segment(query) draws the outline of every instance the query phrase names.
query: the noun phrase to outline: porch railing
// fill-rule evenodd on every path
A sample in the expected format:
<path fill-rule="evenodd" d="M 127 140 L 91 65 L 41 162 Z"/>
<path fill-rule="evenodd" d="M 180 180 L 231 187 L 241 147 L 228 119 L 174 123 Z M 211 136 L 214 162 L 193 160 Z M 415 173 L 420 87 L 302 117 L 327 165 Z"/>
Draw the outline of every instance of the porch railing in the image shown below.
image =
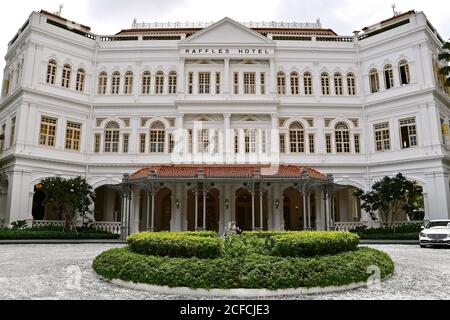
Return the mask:
<path fill-rule="evenodd" d="M 89 226 L 97 230 L 102 231 L 109 232 L 115 234 L 121 234 L 121 222 L 96 222 Z M 47 227 L 49 226 L 64 227 L 65 222 L 63 221 L 51 220 L 33 220 L 30 227 Z M 77 226 L 79 227 L 82 225 L 81 222 L 77 222 Z"/>
<path fill-rule="evenodd" d="M 335 231 L 349 232 L 348 231 L 356 229 L 356 228 L 366 226 L 366 223 L 362 222 L 336 222 L 334 223 Z"/>
<path fill-rule="evenodd" d="M 369 228 L 378 228 L 378 227 L 382 228 L 383 226 L 384 225 L 379 222 L 335 222 L 334 225 L 334 230 L 337 231 L 345 231 L 345 232 L 353 230 L 357 228 L 366 226 Z M 421 224 L 424 222 L 422 221 L 418 221 L 414 220 L 416 221 L 399 221 L 392 224 L 392 227 L 396 228 L 399 227 L 408 225 Z"/>

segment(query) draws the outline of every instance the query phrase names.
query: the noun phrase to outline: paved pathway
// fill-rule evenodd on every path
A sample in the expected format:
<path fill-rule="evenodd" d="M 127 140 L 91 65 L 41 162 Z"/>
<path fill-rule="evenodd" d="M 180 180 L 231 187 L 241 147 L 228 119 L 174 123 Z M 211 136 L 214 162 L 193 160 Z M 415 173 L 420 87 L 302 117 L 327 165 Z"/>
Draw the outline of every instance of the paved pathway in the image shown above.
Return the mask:
<path fill-rule="evenodd" d="M 91 268 L 92 259 L 101 252 L 109 248 L 124 246 L 117 244 L 22 244 L 18 245 L 0 245 L 0 299 L 132 299 L 189 299 L 189 297 L 156 295 L 141 291 L 123 289 L 99 280 Z M 396 265 L 396 272 L 392 278 L 382 283 L 379 288 L 363 288 L 342 293 L 306 296 L 286 297 L 286 299 L 429 299 L 450 299 L 450 249 L 421 249 L 417 246 L 405 245 L 373 245 L 372 247 L 384 250 L 391 255 Z"/>

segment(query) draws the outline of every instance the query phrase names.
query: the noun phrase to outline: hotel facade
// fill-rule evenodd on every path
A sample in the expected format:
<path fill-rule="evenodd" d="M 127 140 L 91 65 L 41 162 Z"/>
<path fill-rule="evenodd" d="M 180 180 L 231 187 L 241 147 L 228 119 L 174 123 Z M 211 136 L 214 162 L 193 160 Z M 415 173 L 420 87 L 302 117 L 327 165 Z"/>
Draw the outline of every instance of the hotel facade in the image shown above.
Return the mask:
<path fill-rule="evenodd" d="M 85 177 L 95 190 L 96 200 L 90 220 L 96 227 L 126 234 L 146 230 L 187 230 L 204 229 L 222 231 L 233 221 L 240 229 L 343 230 L 373 223 L 353 193 L 357 190 L 369 190 L 372 184 L 386 175 L 393 176 L 400 172 L 423 187 L 425 219 L 450 219 L 449 140 L 450 95 L 438 73 L 442 39 L 422 12 L 409 11 L 368 27 L 350 36 L 341 36 L 317 23 L 240 23 L 227 18 L 215 23 L 137 23 L 113 36 L 95 35 L 89 28 L 45 11 L 32 13 L 8 46 L 0 106 L 1 155 L 0 226 L 27 219 L 34 225 L 61 224 L 59 214 L 44 207 L 40 181 L 48 177 Z M 404 222 L 423 219 L 421 215 L 403 216 Z"/>

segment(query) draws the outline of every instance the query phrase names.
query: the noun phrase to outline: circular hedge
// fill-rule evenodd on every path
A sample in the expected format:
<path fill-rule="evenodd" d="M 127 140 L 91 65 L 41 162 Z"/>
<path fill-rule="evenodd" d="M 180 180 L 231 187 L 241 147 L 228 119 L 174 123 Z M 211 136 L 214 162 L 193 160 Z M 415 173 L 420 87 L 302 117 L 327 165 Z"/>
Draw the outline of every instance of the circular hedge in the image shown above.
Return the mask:
<path fill-rule="evenodd" d="M 394 264 L 387 254 L 378 250 L 367 248 L 358 248 L 358 237 L 353 234 L 337 232 L 261 232 L 247 233 L 219 238 L 213 233 L 146 233 L 133 235 L 127 239 L 128 247 L 108 250 L 96 257 L 93 263 L 93 269 L 106 280 L 118 279 L 129 282 L 172 287 L 188 287 L 194 289 L 228 289 L 241 288 L 278 290 L 276 289 L 340 286 L 367 281 L 370 274 L 366 272 L 370 266 L 378 266 L 382 280 L 393 272 Z"/>

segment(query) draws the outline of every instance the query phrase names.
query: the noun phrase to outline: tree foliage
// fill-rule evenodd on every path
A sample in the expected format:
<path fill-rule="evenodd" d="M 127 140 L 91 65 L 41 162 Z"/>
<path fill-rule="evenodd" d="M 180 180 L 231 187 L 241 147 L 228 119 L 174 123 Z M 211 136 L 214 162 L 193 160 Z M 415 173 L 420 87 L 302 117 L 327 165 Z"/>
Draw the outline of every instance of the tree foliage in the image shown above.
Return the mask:
<path fill-rule="evenodd" d="M 439 54 L 438 58 L 444 62 L 445 66 L 440 69 L 440 73 L 446 76 L 445 86 L 450 86 L 450 66 L 448 65 L 450 61 L 450 42 L 446 42 L 443 46 L 443 53 Z"/>
<path fill-rule="evenodd" d="M 403 213 L 410 215 L 415 213 L 423 208 L 423 192 L 421 187 L 414 181 L 408 180 L 399 172 L 395 177 L 390 177 L 386 176 L 381 180 L 377 181 L 372 187 L 370 191 L 365 193 L 361 190 L 354 193 L 361 201 L 361 207 L 371 215 L 372 219 L 376 220 L 376 215 L 374 214 L 378 211 L 383 223 L 386 227 L 391 228 L 398 219 L 400 214 Z"/>
<path fill-rule="evenodd" d="M 95 194 L 92 188 L 83 177 L 78 177 L 70 179 L 65 179 L 58 177 L 53 178 L 48 178 L 41 181 L 41 190 L 45 193 L 46 197 L 44 203 L 45 205 L 59 213 L 63 218 L 65 222 L 64 230 L 76 230 L 75 224 L 77 215 L 84 216 L 89 213 L 91 213 L 90 206 L 95 200 Z"/>

